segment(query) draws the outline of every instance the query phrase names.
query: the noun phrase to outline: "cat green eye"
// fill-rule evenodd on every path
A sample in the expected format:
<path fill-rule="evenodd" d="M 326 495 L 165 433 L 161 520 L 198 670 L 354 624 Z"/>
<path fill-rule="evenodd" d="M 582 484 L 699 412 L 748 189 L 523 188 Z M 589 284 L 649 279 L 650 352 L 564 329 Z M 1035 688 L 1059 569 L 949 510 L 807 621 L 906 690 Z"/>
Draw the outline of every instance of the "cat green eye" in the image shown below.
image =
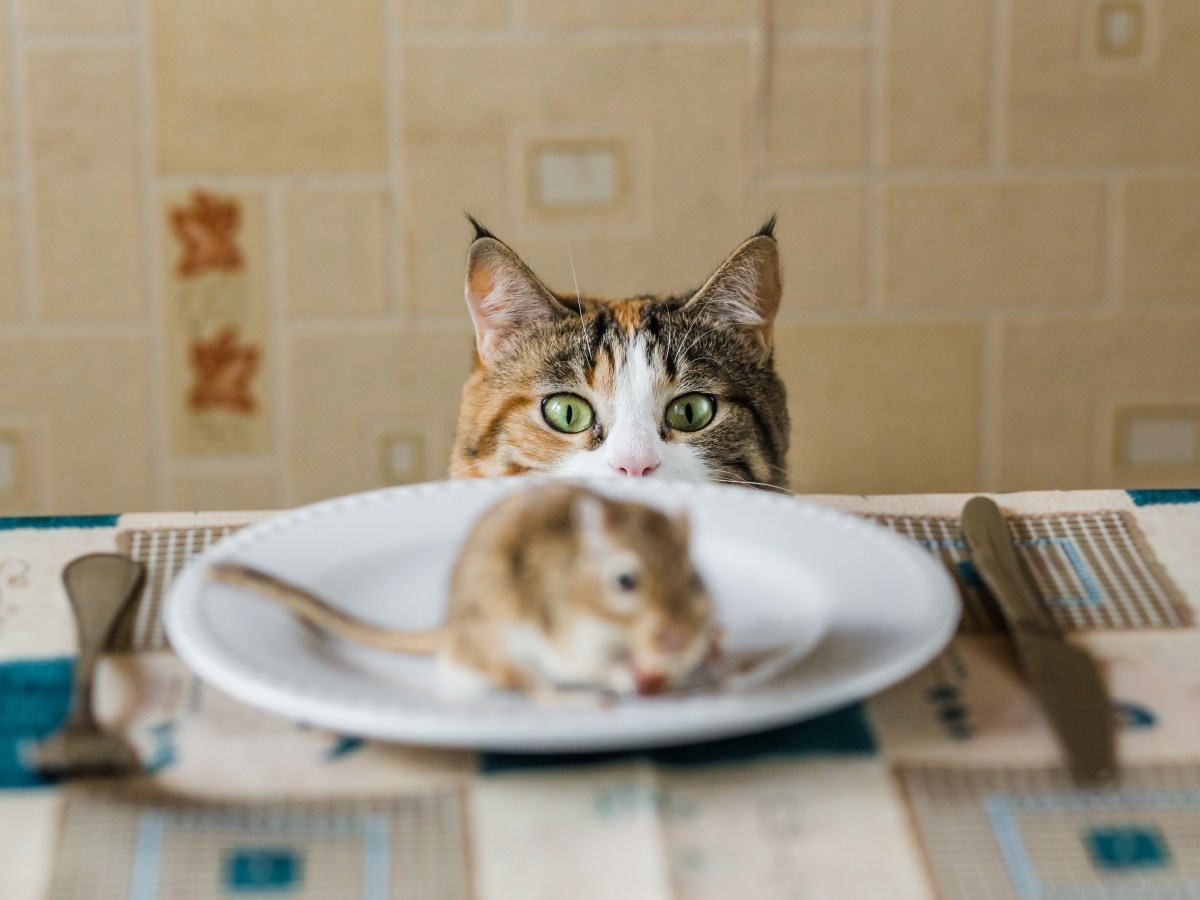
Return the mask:
<path fill-rule="evenodd" d="M 590 428 L 594 420 L 594 413 L 591 406 L 584 399 L 572 394 L 562 393 L 548 396 L 542 402 L 543 417 L 550 426 L 559 431 L 571 434 L 579 433 Z"/>
<path fill-rule="evenodd" d="M 715 399 L 709 395 L 698 393 L 689 393 L 676 398 L 667 407 L 665 417 L 667 424 L 674 429 L 687 432 L 696 431 L 705 427 L 712 421 L 715 413 Z"/>

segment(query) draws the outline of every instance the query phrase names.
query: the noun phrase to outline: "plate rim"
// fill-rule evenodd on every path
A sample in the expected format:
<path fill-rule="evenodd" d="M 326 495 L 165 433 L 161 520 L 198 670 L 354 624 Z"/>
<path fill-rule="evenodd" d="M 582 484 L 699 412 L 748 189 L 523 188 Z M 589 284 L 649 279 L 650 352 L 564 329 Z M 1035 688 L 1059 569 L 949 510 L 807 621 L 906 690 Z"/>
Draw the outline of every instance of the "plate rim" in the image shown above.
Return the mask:
<path fill-rule="evenodd" d="M 892 658 L 837 681 L 816 701 L 800 690 L 755 708 L 728 711 L 716 724 L 704 716 L 753 694 L 670 698 L 673 720 L 633 738 L 623 732 L 612 736 L 587 728 L 553 738 L 476 724 L 464 727 L 460 716 L 446 717 L 426 708 L 406 711 L 328 691 L 318 692 L 231 650 L 212 635 L 199 612 L 201 571 L 206 564 L 309 521 L 364 506 L 419 495 L 495 490 L 505 493 L 538 483 L 565 481 L 620 492 L 622 483 L 615 479 L 559 478 L 541 475 L 425 482 L 356 492 L 282 511 L 251 524 L 218 541 L 189 561 L 176 577 L 162 600 L 165 630 L 176 655 L 203 680 L 240 702 L 285 718 L 383 741 L 447 748 L 544 753 L 603 751 L 673 745 L 733 736 L 800 721 L 864 699 L 902 680 L 929 662 L 951 641 L 963 613 L 960 596 L 945 568 L 917 544 L 875 522 L 801 497 L 718 483 L 660 480 L 649 489 L 655 495 L 699 492 L 789 508 L 790 513 L 823 521 L 890 549 L 893 556 L 904 561 L 921 575 L 922 591 L 939 610 L 936 629 Z M 827 622 L 824 637 L 804 659 L 821 653 L 832 629 Z"/>

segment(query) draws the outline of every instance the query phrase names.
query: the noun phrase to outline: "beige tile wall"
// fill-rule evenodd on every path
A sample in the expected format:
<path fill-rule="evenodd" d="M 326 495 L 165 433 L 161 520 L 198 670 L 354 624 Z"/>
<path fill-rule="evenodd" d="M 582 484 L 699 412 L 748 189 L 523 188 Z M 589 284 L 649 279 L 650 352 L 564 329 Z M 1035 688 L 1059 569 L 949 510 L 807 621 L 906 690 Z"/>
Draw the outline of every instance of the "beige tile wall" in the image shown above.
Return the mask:
<path fill-rule="evenodd" d="M 287 505 L 383 484 L 442 477 L 472 342 L 460 286 L 469 208 L 518 248 L 553 284 L 571 284 L 571 257 L 582 288 L 604 294 L 692 286 L 771 211 L 779 210 L 786 286 L 777 355 L 792 398 L 794 486 L 803 491 L 867 492 L 1200 484 L 1200 5 L 1189 0 L 694 0 L 589 3 L 582 0 L 0 0 L 0 440 L 8 461 L 0 514 Z"/>

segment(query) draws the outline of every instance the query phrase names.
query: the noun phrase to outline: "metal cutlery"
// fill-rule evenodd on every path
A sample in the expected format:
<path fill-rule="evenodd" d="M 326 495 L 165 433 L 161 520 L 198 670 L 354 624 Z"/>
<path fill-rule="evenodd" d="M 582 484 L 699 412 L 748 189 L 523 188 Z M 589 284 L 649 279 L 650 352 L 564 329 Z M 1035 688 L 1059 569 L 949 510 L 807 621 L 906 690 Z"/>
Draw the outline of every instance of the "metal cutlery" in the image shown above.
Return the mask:
<path fill-rule="evenodd" d="M 113 553 L 96 553 L 77 558 L 63 570 L 63 582 L 73 611 L 78 640 L 78 653 L 73 675 L 73 685 L 69 711 L 59 731 L 39 742 L 22 747 L 22 758 L 27 765 L 43 774 L 55 777 L 84 774 L 118 774 L 139 769 L 140 763 L 136 753 L 123 738 L 102 728 L 94 716 L 92 692 L 96 663 L 107 642 L 120 615 L 139 589 L 145 574 L 144 566 L 128 557 Z"/>
<path fill-rule="evenodd" d="M 1072 776 L 1078 784 L 1097 784 L 1116 775 L 1115 728 L 1112 706 L 1099 668 L 1089 652 L 1066 639 L 1049 615 L 1038 605 L 1025 586 L 1005 522 L 997 503 L 986 497 L 974 497 L 965 505 L 960 523 L 977 572 L 1002 611 L 1019 664 L 1067 755 Z"/>

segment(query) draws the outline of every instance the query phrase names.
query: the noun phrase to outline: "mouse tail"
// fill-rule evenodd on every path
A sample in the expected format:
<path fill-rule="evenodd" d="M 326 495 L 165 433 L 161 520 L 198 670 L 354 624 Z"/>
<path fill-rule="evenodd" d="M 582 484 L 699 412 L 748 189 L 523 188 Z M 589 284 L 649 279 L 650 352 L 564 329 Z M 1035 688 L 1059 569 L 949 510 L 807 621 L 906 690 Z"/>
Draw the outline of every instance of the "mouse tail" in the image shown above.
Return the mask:
<path fill-rule="evenodd" d="M 441 630 L 416 630 L 394 629 L 368 623 L 349 614 L 303 588 L 260 570 L 234 562 L 220 562 L 209 567 L 205 573 L 210 580 L 242 588 L 278 602 L 306 623 L 336 636 L 367 646 L 400 653 L 427 655 L 436 653 L 440 644 Z"/>

